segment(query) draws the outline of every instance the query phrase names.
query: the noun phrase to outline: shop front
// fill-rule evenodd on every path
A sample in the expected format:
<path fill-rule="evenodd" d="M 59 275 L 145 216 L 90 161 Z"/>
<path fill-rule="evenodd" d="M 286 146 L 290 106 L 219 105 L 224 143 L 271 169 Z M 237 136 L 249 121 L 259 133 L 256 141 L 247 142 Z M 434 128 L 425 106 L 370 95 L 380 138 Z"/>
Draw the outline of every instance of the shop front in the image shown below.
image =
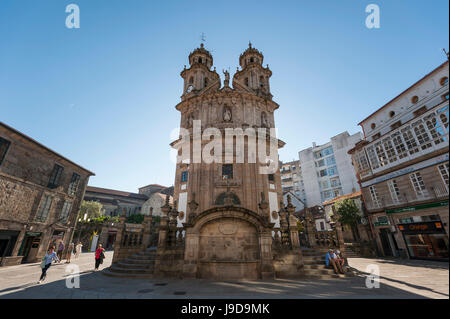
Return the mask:
<path fill-rule="evenodd" d="M 26 233 L 23 240 L 18 254 L 22 256 L 23 256 L 22 263 L 30 262 L 34 262 L 38 253 L 41 242 L 42 236 L 42 232 L 26 232 Z"/>
<path fill-rule="evenodd" d="M 448 260 L 449 254 L 448 255 L 449 244 L 449 240 L 444 228 L 442 221 L 432 221 L 430 222 L 414 222 L 410 223 L 398 224 L 398 228 L 401 232 L 404 238 L 411 259 L 425 259 L 444 260 Z"/>

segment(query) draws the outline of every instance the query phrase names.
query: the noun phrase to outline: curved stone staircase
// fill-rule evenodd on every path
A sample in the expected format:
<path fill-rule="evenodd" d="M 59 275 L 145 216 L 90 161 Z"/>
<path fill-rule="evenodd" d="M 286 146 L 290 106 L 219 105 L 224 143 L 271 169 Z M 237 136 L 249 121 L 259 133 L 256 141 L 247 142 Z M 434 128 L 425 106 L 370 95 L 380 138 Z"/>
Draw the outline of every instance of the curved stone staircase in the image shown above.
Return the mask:
<path fill-rule="evenodd" d="M 351 276 L 355 276 L 353 272 L 349 270 L 344 274 L 336 274 L 332 268 L 326 268 L 325 263 L 325 257 L 327 250 L 320 249 L 302 248 L 302 251 L 304 263 L 304 272 L 305 278 L 318 279 L 322 279 L 343 278 Z"/>
<path fill-rule="evenodd" d="M 125 278 L 152 278 L 153 276 L 154 267 L 156 252 L 156 247 L 150 247 L 127 258 L 118 262 L 103 270 L 102 273 L 107 276 Z"/>

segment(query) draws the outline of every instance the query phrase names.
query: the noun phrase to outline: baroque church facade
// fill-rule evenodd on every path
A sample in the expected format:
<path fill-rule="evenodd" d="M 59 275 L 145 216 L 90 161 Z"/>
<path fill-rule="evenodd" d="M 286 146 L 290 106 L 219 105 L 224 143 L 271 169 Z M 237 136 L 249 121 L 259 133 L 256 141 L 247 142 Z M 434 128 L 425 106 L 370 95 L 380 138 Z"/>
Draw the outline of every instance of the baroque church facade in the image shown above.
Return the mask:
<path fill-rule="evenodd" d="M 208 128 L 220 129 L 222 141 L 221 155 L 225 154 L 225 132 L 227 128 L 247 130 L 247 128 L 266 129 L 275 128 L 274 112 L 280 106 L 272 100 L 269 80 L 272 74 L 268 66 L 263 66 L 263 54 L 250 45 L 239 57 L 239 67 L 233 77 L 231 86 L 228 72 L 224 72 L 225 78 L 222 87 L 220 77 L 213 65 L 213 56 L 202 45 L 189 54 L 189 68 L 185 68 L 181 73 L 184 83 L 181 101 L 175 108 L 182 114 L 180 126 L 190 133 L 190 154 L 177 163 L 174 187 L 174 204 L 163 207 L 168 216 L 167 225 L 163 219 L 160 230 L 157 257 L 155 265 L 155 275 L 165 276 L 175 274 L 187 278 L 236 279 L 243 278 L 256 279 L 300 275 L 303 266 L 296 221 L 289 213 L 295 211 L 291 203 L 284 207 L 283 201 L 279 167 L 270 174 L 261 174 L 259 160 L 249 161 L 249 138 L 244 140 L 244 161 L 236 161 L 237 149 L 232 161 L 207 162 L 203 160 L 195 162 L 196 151 L 193 139 L 196 121 L 202 124 L 198 127 L 202 134 Z M 266 140 L 276 145 L 275 159 L 278 163 L 278 149 L 284 146 L 285 142 L 271 137 Z M 170 245 L 178 240 L 183 242 L 182 249 Z M 180 153 L 178 140 L 171 143 Z M 202 149 L 209 142 L 201 140 Z"/>

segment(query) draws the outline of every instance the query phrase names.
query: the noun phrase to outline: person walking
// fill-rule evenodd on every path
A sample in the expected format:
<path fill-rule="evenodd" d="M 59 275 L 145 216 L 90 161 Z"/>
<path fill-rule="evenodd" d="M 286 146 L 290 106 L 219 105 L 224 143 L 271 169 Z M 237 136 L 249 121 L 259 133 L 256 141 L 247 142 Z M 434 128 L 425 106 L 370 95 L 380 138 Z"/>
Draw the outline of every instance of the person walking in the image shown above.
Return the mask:
<path fill-rule="evenodd" d="M 80 254 L 81 254 L 82 248 L 83 246 L 81 242 L 80 242 L 76 245 L 75 252 L 75 257 L 76 259 L 79 258 Z"/>
<path fill-rule="evenodd" d="M 102 264 L 105 257 L 104 253 L 105 249 L 102 248 L 102 244 L 99 244 L 97 249 L 95 253 L 95 270 L 98 270 L 100 264 Z"/>
<path fill-rule="evenodd" d="M 68 248 L 67 257 L 66 263 L 70 263 L 71 261 L 71 257 L 74 252 L 74 243 L 72 243 L 74 242 L 70 243 Z"/>
<path fill-rule="evenodd" d="M 63 242 L 64 241 L 60 241 L 58 248 L 57 257 L 58 255 L 58 263 L 60 263 L 62 259 L 65 246 Z"/>
<path fill-rule="evenodd" d="M 55 247 L 53 246 L 51 246 L 45 256 L 43 257 L 41 265 L 42 271 L 42 273 L 38 282 L 39 285 L 46 277 L 46 274 L 51 265 L 53 260 L 55 260 L 59 261 L 59 259 L 55 251 Z"/>

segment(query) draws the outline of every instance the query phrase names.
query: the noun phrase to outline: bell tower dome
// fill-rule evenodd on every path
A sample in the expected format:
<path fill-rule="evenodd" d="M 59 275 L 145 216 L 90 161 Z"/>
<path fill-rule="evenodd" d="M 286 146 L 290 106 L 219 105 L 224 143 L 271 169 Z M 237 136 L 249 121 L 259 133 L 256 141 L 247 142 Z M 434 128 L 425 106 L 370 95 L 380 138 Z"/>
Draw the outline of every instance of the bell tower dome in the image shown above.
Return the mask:
<path fill-rule="evenodd" d="M 202 93 L 212 86 L 216 86 L 217 81 L 220 88 L 220 78 L 215 69 L 211 71 L 213 63 L 213 58 L 210 52 L 204 48 L 203 42 L 199 47 L 189 54 L 189 64 L 190 66 L 187 70 L 186 66 L 180 75 L 184 80 L 182 99 L 185 99 Z"/>
<path fill-rule="evenodd" d="M 249 47 L 239 56 L 239 63 L 242 69 L 243 70 L 238 69 L 233 78 L 233 87 L 239 89 L 251 92 L 262 97 L 272 99 L 270 91 L 269 77 L 270 78 L 272 74 L 267 64 L 265 68 L 262 66 L 264 57 L 260 51 L 252 47 L 251 41 L 249 43 Z"/>

